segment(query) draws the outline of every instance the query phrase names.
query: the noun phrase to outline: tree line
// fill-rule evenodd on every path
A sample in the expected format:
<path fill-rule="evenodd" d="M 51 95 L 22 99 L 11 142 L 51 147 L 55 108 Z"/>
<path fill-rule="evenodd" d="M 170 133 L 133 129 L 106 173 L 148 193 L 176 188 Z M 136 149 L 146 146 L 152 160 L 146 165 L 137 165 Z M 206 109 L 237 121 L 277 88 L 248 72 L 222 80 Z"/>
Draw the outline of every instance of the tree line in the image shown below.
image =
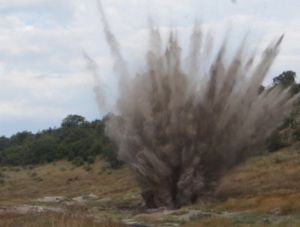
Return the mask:
<path fill-rule="evenodd" d="M 34 134 L 28 131 L 19 132 L 13 135 L 9 138 L 4 136 L 0 137 L 0 166 L 4 166 L 35 165 L 48 163 L 63 159 L 66 159 L 77 166 L 83 165 L 85 163 L 93 163 L 99 157 L 109 162 L 112 168 L 117 168 L 122 164 L 117 158 L 117 147 L 115 143 L 109 139 L 104 132 L 106 117 L 101 120 L 95 120 L 90 122 L 86 121 L 84 117 L 77 115 L 69 115 L 64 119 L 63 119 L 59 128 L 50 128 Z"/>

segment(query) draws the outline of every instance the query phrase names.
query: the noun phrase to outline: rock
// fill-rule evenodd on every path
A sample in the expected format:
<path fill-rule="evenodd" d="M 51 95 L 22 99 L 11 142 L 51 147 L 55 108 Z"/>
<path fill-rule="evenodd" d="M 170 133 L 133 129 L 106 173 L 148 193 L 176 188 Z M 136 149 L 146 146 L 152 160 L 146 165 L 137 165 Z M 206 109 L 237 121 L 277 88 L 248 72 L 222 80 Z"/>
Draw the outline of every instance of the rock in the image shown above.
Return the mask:
<path fill-rule="evenodd" d="M 39 198 L 32 201 L 34 202 L 45 203 L 59 203 L 65 200 L 66 200 L 66 198 L 62 196 L 47 196 L 43 198 Z"/>
<path fill-rule="evenodd" d="M 81 204 L 85 204 L 86 201 L 85 200 L 84 196 L 78 196 L 80 197 L 76 197 L 72 199 L 74 201 Z"/>
<path fill-rule="evenodd" d="M 87 196 L 91 199 L 97 199 L 98 197 L 98 196 L 94 194 L 90 194 Z"/>

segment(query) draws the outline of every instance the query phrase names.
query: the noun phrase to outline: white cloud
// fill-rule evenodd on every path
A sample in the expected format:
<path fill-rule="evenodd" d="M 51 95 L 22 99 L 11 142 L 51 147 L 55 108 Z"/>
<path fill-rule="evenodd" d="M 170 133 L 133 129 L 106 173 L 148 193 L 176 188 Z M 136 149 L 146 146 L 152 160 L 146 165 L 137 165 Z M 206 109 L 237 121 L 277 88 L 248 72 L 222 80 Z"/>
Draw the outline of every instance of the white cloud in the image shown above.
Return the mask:
<path fill-rule="evenodd" d="M 86 117 L 92 119 L 100 116 L 97 110 L 92 89 L 93 85 L 93 78 L 86 69 L 85 62 L 81 55 L 83 49 L 98 62 L 99 71 L 105 83 L 104 91 L 112 97 L 117 96 L 113 86 L 116 82 L 113 78 L 112 60 L 102 30 L 101 20 L 94 0 L 0 0 L 0 134 L 12 134 L 12 129 L 16 130 L 18 124 L 23 127 L 28 126 L 28 130 L 44 129 L 38 126 L 53 126 L 54 122 L 58 126 L 63 118 L 68 114 L 81 114 Z M 124 55 L 132 72 L 140 69 L 144 63 L 144 56 L 148 43 L 148 26 L 147 19 L 150 14 L 156 23 L 165 33 L 170 25 L 176 26 L 181 34 L 183 43 L 187 47 L 187 41 L 196 18 L 203 20 L 204 29 L 213 25 L 217 34 L 222 33 L 230 20 L 233 24 L 232 42 L 238 42 L 249 23 L 252 28 L 254 36 L 264 35 L 260 46 L 265 46 L 273 37 L 285 33 L 286 35 L 281 49 L 281 53 L 269 75 L 268 80 L 286 70 L 293 70 L 300 73 L 299 56 L 300 49 L 298 42 L 300 35 L 300 4 L 292 0 L 287 0 L 283 2 L 279 0 L 251 0 L 239 1 L 233 5 L 231 1 L 181 0 L 101 0 L 112 29 L 119 41 Z"/>

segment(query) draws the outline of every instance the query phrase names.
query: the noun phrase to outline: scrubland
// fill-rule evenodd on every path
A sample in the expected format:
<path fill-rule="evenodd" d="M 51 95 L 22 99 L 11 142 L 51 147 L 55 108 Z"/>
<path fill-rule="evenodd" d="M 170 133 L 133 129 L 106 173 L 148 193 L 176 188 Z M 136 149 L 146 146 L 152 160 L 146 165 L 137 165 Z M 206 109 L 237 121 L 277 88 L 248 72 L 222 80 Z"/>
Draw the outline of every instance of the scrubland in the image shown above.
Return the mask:
<path fill-rule="evenodd" d="M 161 226 L 183 226 L 187 227 L 200 226 L 224 227 L 229 226 L 300 226 L 300 145 L 295 143 L 292 147 L 286 148 L 275 153 L 262 152 L 236 168 L 227 176 L 223 179 L 214 200 L 208 203 L 189 206 L 173 212 L 158 216 L 163 209 L 149 211 L 143 208 L 143 201 L 139 194 L 139 189 L 127 165 L 115 170 L 110 169 L 108 164 L 103 161 L 96 161 L 93 165 L 77 167 L 72 166 L 69 162 L 63 161 L 37 166 L 15 167 L 1 167 L 0 174 L 0 210 L 6 210 L 26 204 L 30 206 L 40 206 L 63 207 L 64 212 L 34 212 L 23 214 L 15 212 L 1 212 L 0 226 L 10 227 L 19 226 L 59 227 L 68 226 L 76 227 L 95 226 L 122 226 L 122 222 L 133 220 L 139 223 L 146 223 Z M 58 203 L 42 203 L 35 200 L 47 196 L 63 196 L 65 200 Z M 90 198 L 79 204 L 65 205 L 74 198 L 87 196 L 91 194 L 95 195 L 95 198 Z M 179 218 L 194 210 L 195 214 L 183 219 Z"/>

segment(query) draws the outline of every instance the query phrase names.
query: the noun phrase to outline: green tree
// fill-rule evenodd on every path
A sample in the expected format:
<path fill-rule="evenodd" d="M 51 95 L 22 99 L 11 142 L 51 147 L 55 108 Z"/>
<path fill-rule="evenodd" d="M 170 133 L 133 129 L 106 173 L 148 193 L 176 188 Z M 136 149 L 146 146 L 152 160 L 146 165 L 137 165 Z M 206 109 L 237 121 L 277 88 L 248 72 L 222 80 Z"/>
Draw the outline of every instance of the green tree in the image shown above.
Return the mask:
<path fill-rule="evenodd" d="M 63 128 L 77 126 L 81 125 L 85 123 L 86 123 L 86 121 L 84 117 L 77 115 L 69 115 L 62 121 L 61 125 Z"/>
<path fill-rule="evenodd" d="M 295 81 L 296 75 L 296 73 L 295 72 L 290 70 L 291 71 L 285 71 L 278 76 L 274 78 L 273 79 L 273 85 L 275 86 L 279 85 L 285 88 L 290 86 L 296 84 L 296 79 Z"/>
<path fill-rule="evenodd" d="M 0 137 L 0 165 L 33 165 L 51 162 L 56 160 L 67 159 L 77 166 L 82 165 L 86 162 L 92 164 L 99 157 L 106 160 L 113 168 L 117 168 L 122 164 L 117 158 L 117 152 L 118 148 L 116 144 L 111 141 L 105 134 L 105 118 L 101 120 L 98 119 L 91 122 L 86 121 L 84 117 L 77 115 L 69 115 L 64 119 L 62 120 L 61 127 L 42 130 L 34 134 L 27 131 L 19 132 L 8 138 L 4 136 Z"/>
<path fill-rule="evenodd" d="M 28 152 L 28 159 L 27 159 L 25 164 L 33 164 L 48 163 L 54 161 L 56 156 L 55 152 L 57 148 L 57 144 L 55 140 L 50 136 L 44 136 L 38 140 L 33 142 Z"/>
<path fill-rule="evenodd" d="M 4 150 L 4 152 L 1 152 L 1 154 L 0 161 L 1 165 L 13 165 L 11 166 L 17 165 L 21 165 L 23 160 L 22 159 L 22 150 L 20 146 L 12 146 L 14 147 L 10 147 Z"/>
<path fill-rule="evenodd" d="M 118 147 L 116 143 L 112 141 L 108 141 L 110 142 L 103 148 L 103 151 L 101 155 L 102 159 L 103 159 L 109 163 L 111 168 L 116 169 L 122 166 L 124 163 L 118 159 Z"/>
<path fill-rule="evenodd" d="M 27 139 L 30 137 L 34 136 L 33 135 L 31 132 L 27 131 L 21 131 L 23 132 L 19 132 L 13 135 L 10 139 L 12 145 L 22 145 L 25 141 Z"/>
<path fill-rule="evenodd" d="M 0 139 L 0 151 L 1 151 L 9 147 L 10 145 L 10 139 L 4 136 L 1 136 Z"/>

